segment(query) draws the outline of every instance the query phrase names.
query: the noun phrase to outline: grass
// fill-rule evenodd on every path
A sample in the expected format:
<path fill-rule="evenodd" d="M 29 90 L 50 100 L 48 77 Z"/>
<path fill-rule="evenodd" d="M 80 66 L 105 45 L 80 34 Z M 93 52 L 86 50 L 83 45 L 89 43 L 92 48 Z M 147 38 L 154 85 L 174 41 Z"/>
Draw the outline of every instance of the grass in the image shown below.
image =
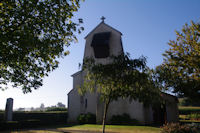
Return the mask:
<path fill-rule="evenodd" d="M 51 127 L 42 129 L 42 128 L 34 130 L 30 129 L 31 130 L 26 130 L 3 132 L 1 133 L 60 133 L 70 131 L 75 131 L 73 132 L 79 131 L 83 131 L 88 132 L 86 131 L 101 132 L 102 130 L 102 125 L 88 124 L 84 124 L 86 125 L 71 125 L 55 127 Z M 107 132 L 124 133 L 160 133 L 161 129 L 159 128 L 147 126 L 131 126 L 113 125 L 106 125 L 106 130 Z"/>
<path fill-rule="evenodd" d="M 187 115 L 179 115 L 179 119 L 183 120 L 187 119 Z"/>
<path fill-rule="evenodd" d="M 145 126 L 130 126 L 114 125 L 106 125 L 106 131 L 110 132 L 125 133 L 158 133 L 160 132 L 160 128 Z M 102 131 L 102 125 L 86 124 L 84 125 L 79 125 L 68 127 L 59 128 L 57 129 L 64 130 L 75 130 L 92 131 Z"/>
<path fill-rule="evenodd" d="M 192 123 L 192 122 L 196 123 L 200 123 L 200 107 L 188 106 L 179 106 L 179 118 L 181 123 Z"/>
<path fill-rule="evenodd" d="M 200 113 L 200 107 L 188 106 L 180 106 L 178 107 L 179 109 L 179 113 L 182 115 L 187 115 L 193 113 Z"/>
<path fill-rule="evenodd" d="M 179 110 L 199 110 L 200 112 L 200 107 L 192 106 L 179 106 Z"/>
<path fill-rule="evenodd" d="M 178 120 L 182 123 L 199 123 L 200 125 L 200 121 L 198 120 Z"/>

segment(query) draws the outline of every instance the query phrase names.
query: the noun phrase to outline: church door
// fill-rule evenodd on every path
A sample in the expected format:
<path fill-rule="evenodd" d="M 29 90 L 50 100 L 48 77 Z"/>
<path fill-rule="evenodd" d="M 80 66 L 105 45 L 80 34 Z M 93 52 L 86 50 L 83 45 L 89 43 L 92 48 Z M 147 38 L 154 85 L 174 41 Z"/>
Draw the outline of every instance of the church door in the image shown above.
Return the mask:
<path fill-rule="evenodd" d="M 157 106 L 159 105 L 153 107 L 153 118 L 154 124 L 158 125 L 162 125 L 165 124 L 167 116 L 166 110 L 166 106 L 164 103 L 161 107 L 161 105 Z"/>

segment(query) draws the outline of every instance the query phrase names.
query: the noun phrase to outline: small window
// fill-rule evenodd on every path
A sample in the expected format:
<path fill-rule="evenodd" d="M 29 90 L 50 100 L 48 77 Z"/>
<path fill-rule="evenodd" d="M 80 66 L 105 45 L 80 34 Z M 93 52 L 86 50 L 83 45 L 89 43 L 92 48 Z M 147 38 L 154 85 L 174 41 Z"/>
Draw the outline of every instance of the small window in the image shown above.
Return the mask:
<path fill-rule="evenodd" d="M 87 99 L 85 99 L 85 108 L 87 108 Z"/>
<path fill-rule="evenodd" d="M 84 103 L 84 99 L 82 95 L 80 98 L 80 103 L 83 104 Z"/>

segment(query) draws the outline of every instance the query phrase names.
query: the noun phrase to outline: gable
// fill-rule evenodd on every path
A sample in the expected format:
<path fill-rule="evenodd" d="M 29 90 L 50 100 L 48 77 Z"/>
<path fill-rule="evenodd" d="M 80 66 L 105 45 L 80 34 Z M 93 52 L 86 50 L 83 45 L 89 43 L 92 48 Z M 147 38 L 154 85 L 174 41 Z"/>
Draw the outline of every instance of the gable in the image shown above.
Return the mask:
<path fill-rule="evenodd" d="M 101 22 L 98 26 L 93 29 L 86 37 L 85 40 L 86 40 L 85 44 L 84 57 L 83 59 L 88 58 L 94 58 L 97 63 L 101 63 L 105 64 L 111 62 L 109 56 L 116 56 L 122 53 L 123 53 L 123 48 L 121 40 L 121 32 L 120 32 L 113 28 L 103 22 Z"/>
<path fill-rule="evenodd" d="M 95 33 L 95 31 L 102 27 L 107 27 L 105 28 L 112 30 L 110 31 L 114 31 L 121 35 L 122 35 L 122 33 L 114 28 L 103 22 L 100 23 L 100 24 L 96 26 L 93 30 L 86 35 L 85 38 L 86 40 L 91 34 Z"/>

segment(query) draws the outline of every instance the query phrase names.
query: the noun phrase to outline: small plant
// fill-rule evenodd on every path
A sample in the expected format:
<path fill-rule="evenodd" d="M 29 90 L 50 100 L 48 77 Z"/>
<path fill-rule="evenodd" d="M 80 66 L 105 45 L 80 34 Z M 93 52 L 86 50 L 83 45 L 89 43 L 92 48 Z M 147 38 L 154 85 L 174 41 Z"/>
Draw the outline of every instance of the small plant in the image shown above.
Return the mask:
<path fill-rule="evenodd" d="M 77 119 L 77 120 L 79 123 L 80 124 L 95 124 L 96 122 L 96 116 L 95 115 L 91 113 L 86 113 L 88 114 L 80 114 Z"/>
<path fill-rule="evenodd" d="M 137 120 L 133 119 L 131 119 L 129 115 L 125 113 L 121 115 L 113 115 L 110 121 L 112 125 L 113 124 L 119 125 L 123 124 L 121 125 L 135 124 L 137 125 L 139 122 Z"/>
<path fill-rule="evenodd" d="M 199 133 L 199 128 L 197 126 L 189 124 L 191 125 L 188 124 L 182 125 L 181 125 L 178 123 L 170 123 L 172 124 L 167 124 L 162 127 L 161 133 Z"/>

